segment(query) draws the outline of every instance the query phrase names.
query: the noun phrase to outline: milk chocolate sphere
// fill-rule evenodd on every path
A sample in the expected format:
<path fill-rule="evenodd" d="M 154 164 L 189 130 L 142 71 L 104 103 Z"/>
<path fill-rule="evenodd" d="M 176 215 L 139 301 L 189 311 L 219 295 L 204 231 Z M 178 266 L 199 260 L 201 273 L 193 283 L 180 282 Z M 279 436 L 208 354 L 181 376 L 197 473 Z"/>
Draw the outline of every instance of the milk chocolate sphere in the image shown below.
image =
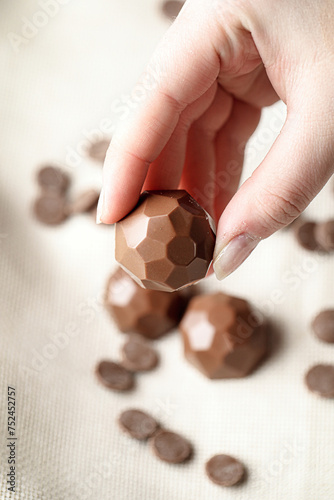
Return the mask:
<path fill-rule="evenodd" d="M 184 292 L 167 293 L 160 291 L 141 288 L 123 269 L 119 268 L 111 276 L 108 280 L 105 293 L 105 306 L 115 321 L 118 327 L 122 332 L 129 333 L 131 332 L 138 333 L 150 339 L 156 339 L 169 331 L 178 324 L 186 307 L 188 301 Z"/>
<path fill-rule="evenodd" d="M 221 293 L 202 295 L 192 298 L 180 324 L 184 345 L 185 357 L 210 379 L 233 378 L 244 377 L 254 369 L 267 352 L 267 330 L 264 324 L 257 317 L 247 301 Z"/>
<path fill-rule="evenodd" d="M 214 225 L 212 219 L 202 207 L 184 190 L 173 190 L 169 191 L 145 191 L 141 196 L 138 204 L 130 214 L 116 224 L 116 259 L 119 263 L 141 287 L 157 290 L 172 291 L 180 289 L 205 277 L 212 259 L 215 240 Z"/>

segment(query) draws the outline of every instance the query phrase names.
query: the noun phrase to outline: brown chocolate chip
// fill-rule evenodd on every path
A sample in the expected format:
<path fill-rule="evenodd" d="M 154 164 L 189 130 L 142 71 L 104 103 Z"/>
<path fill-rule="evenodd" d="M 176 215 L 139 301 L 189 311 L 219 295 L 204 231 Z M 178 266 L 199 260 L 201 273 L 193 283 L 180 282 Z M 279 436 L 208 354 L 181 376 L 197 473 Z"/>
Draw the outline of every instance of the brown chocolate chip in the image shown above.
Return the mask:
<path fill-rule="evenodd" d="M 121 363 L 128 369 L 134 371 L 147 371 L 151 370 L 157 366 L 158 362 L 158 357 L 157 353 L 154 349 L 141 339 L 136 337 L 132 337 L 125 343 L 122 349 L 123 362 Z"/>
<path fill-rule="evenodd" d="M 244 476 L 245 472 L 244 465 L 240 461 L 236 459 L 231 456 L 223 454 L 219 454 L 214 456 L 207 462 L 205 467 L 208 477 L 215 483 L 222 486 L 232 486 L 240 482 Z"/>
<path fill-rule="evenodd" d="M 45 224 L 51 225 L 55 225 L 59 224 L 64 221 L 67 217 L 67 207 L 66 200 L 62 197 L 58 195 L 49 193 L 41 196 L 35 201 L 33 208 L 34 213 L 36 218 L 41 222 Z"/>
<path fill-rule="evenodd" d="M 89 146 L 88 153 L 89 157 L 98 161 L 99 162 L 103 163 L 105 159 L 108 148 L 110 143 L 110 139 L 102 139 L 95 142 L 91 143 L 90 148 Z"/>
<path fill-rule="evenodd" d="M 312 367 L 307 373 L 305 377 L 305 382 L 309 390 L 314 393 L 322 397 L 327 398 L 334 398 L 334 365 L 326 364 L 320 364 Z"/>
<path fill-rule="evenodd" d="M 107 387 L 114 390 L 121 391 L 126 391 L 132 388 L 134 384 L 134 379 L 133 374 L 124 367 L 117 363 L 110 361 L 103 360 L 99 363 L 96 368 L 96 374 L 100 382 Z"/>
<path fill-rule="evenodd" d="M 324 222 L 316 224 L 315 231 L 315 238 L 317 242 L 325 251 L 329 252 L 334 250 L 334 220 L 329 220 Z"/>
<path fill-rule="evenodd" d="M 321 340 L 328 343 L 334 343 L 334 309 L 329 309 L 321 312 L 316 316 L 312 323 L 312 328 L 316 336 Z"/>
<path fill-rule="evenodd" d="M 79 194 L 71 204 L 69 209 L 72 214 L 86 213 L 91 211 L 96 208 L 99 197 L 99 192 L 94 189 L 89 189 Z"/>
<path fill-rule="evenodd" d="M 70 183 L 70 179 L 68 175 L 59 168 L 51 166 L 45 166 L 38 171 L 37 177 L 37 181 L 39 185 L 43 190 L 48 192 L 50 191 L 58 193 L 64 193 L 68 188 Z"/>
<path fill-rule="evenodd" d="M 192 447 L 190 443 L 184 438 L 180 435 L 176 433 L 170 431 L 164 430 L 160 430 L 152 439 L 152 444 L 153 450 L 157 457 L 164 461 L 171 463 L 179 463 L 183 462 L 189 458 L 192 453 Z"/>
<path fill-rule="evenodd" d="M 312 251 L 320 250 L 321 249 L 318 243 L 315 238 L 315 231 L 316 223 L 308 221 L 301 224 L 296 225 L 295 230 L 295 234 L 298 242 L 304 249 Z"/>
<path fill-rule="evenodd" d="M 152 436 L 156 431 L 158 427 L 158 424 L 155 419 L 148 414 L 140 410 L 134 409 L 128 409 L 130 410 L 123 411 L 119 417 L 119 423 L 122 429 L 132 436 L 134 438 L 140 440 L 145 440 Z"/>
<path fill-rule="evenodd" d="M 163 14 L 171 20 L 173 20 L 176 18 L 184 4 L 184 1 L 174 0 L 165 0 L 162 5 L 162 10 Z"/>

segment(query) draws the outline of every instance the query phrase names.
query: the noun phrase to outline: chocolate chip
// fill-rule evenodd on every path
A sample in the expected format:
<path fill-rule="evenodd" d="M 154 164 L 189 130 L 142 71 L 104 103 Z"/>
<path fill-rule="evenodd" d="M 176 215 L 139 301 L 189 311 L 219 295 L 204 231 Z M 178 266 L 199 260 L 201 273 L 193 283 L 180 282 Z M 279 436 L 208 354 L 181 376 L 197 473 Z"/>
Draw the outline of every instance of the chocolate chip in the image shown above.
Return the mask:
<path fill-rule="evenodd" d="M 147 371 L 151 370 L 157 366 L 158 362 L 158 356 L 156 351 L 145 342 L 139 338 L 135 337 L 132 337 L 125 343 L 122 349 L 123 360 L 122 363 L 126 368 L 132 371 Z"/>
<path fill-rule="evenodd" d="M 33 208 L 34 213 L 36 218 L 41 222 L 48 225 L 55 225 L 59 224 L 64 221 L 67 217 L 67 207 L 66 200 L 62 197 L 58 195 L 49 193 L 41 196 L 35 201 Z"/>
<path fill-rule="evenodd" d="M 327 398 L 334 398 L 334 365 L 326 364 L 318 364 L 320 365 L 313 366 L 307 373 L 305 377 L 305 382 L 309 390 L 314 393 L 322 397 Z"/>
<path fill-rule="evenodd" d="M 317 242 L 325 251 L 329 252 L 334 250 L 334 220 L 330 220 L 320 223 L 316 224 L 315 231 L 315 238 Z"/>
<path fill-rule="evenodd" d="M 298 242 L 304 249 L 312 251 L 321 250 L 320 246 L 315 238 L 315 231 L 316 223 L 308 221 L 301 224 L 298 224 L 295 228 L 295 234 Z"/>
<path fill-rule="evenodd" d="M 207 462 L 205 467 L 208 477 L 215 483 L 222 486 L 232 486 L 240 482 L 244 476 L 245 472 L 244 465 L 240 461 L 236 459 L 231 456 L 223 454 L 219 454 L 214 456 Z"/>
<path fill-rule="evenodd" d="M 59 168 L 51 166 L 45 166 L 38 171 L 37 177 L 37 181 L 39 185 L 43 190 L 48 192 L 50 191 L 58 193 L 64 193 L 68 189 L 70 182 L 69 176 Z"/>
<path fill-rule="evenodd" d="M 152 439 L 152 444 L 153 450 L 157 457 L 164 461 L 171 463 L 179 463 L 183 462 L 189 458 L 192 453 L 192 447 L 190 443 L 184 438 L 180 435 L 176 433 L 170 431 L 164 430 L 160 430 Z"/>
<path fill-rule="evenodd" d="M 153 417 L 146 413 L 140 410 L 134 409 L 128 409 L 130 410 L 123 411 L 119 417 L 119 423 L 122 429 L 132 436 L 134 438 L 140 440 L 145 440 L 152 436 L 156 431 L 158 427 L 158 424 Z"/>
<path fill-rule="evenodd" d="M 316 316 L 312 323 L 312 328 L 316 336 L 321 340 L 328 343 L 334 343 L 334 309 L 329 309 L 321 312 Z"/>
<path fill-rule="evenodd" d="M 117 363 L 110 361 L 103 360 L 99 363 L 96 368 L 96 374 L 100 382 L 107 387 L 114 390 L 120 391 L 124 391 L 128 390 L 132 388 L 134 384 L 134 379 L 133 374 L 124 367 Z"/>
<path fill-rule="evenodd" d="M 72 214 L 76 214 L 89 212 L 96 208 L 99 197 L 99 192 L 94 189 L 89 189 L 79 194 L 71 204 L 70 207 L 70 211 Z"/>
<path fill-rule="evenodd" d="M 110 143 L 110 139 L 102 139 L 95 142 L 91 143 L 90 148 L 89 146 L 88 153 L 89 157 L 98 161 L 102 163 L 104 162 L 108 148 Z"/>
<path fill-rule="evenodd" d="M 164 15 L 173 21 L 177 16 L 179 13 L 185 2 L 184 1 L 172 0 L 168 0 L 164 1 L 161 8 Z"/>

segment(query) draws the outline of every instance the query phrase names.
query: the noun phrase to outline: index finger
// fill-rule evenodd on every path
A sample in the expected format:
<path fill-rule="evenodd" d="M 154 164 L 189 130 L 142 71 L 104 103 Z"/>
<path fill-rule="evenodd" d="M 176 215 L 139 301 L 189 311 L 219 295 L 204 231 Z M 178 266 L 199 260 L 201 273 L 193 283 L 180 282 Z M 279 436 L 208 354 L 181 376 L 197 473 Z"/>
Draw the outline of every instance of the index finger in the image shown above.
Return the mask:
<path fill-rule="evenodd" d="M 214 21 L 214 16 L 210 15 L 210 7 L 203 2 L 196 0 L 191 3 L 186 3 L 179 16 L 159 44 L 141 80 L 141 88 L 145 89 L 145 94 L 140 103 L 119 126 L 112 140 L 106 158 L 103 175 L 103 187 L 99 204 L 98 222 L 113 223 L 126 215 L 136 203 L 140 194 L 150 163 L 156 159 L 170 138 L 184 109 L 206 92 L 218 76 L 220 65 L 220 61 L 209 35 L 213 34 L 217 28 Z M 153 77 L 154 85 L 144 87 L 147 75 Z"/>

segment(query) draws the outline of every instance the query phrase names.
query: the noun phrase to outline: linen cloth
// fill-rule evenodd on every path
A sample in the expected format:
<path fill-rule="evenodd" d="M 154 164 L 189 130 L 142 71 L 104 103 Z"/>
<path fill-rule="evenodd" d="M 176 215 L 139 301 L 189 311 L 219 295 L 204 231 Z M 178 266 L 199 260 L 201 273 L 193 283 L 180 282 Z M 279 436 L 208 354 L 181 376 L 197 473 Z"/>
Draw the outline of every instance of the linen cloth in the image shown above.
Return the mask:
<path fill-rule="evenodd" d="M 49 162 L 60 164 L 72 176 L 72 195 L 86 187 L 101 186 L 101 167 L 82 154 L 88 138 L 112 131 L 120 104 L 126 108 L 131 89 L 157 43 L 170 23 L 161 14 L 159 0 L 73 0 L 63 1 L 7 0 L 0 5 L 1 110 L 0 157 L 0 360 L 1 498 L 27 500 L 205 500 L 327 500 L 334 497 L 333 467 L 334 451 L 333 403 L 308 393 L 302 380 L 310 364 L 334 361 L 334 348 L 317 341 L 311 333 L 310 322 L 321 309 L 334 306 L 333 287 L 334 257 L 309 253 L 298 246 L 290 230 L 281 231 L 263 243 L 239 270 L 221 283 L 212 276 L 202 284 L 206 293 L 219 290 L 247 298 L 276 324 L 271 355 L 253 375 L 241 380 L 209 381 L 183 359 L 181 337 L 176 330 L 154 343 L 162 360 L 155 373 L 138 375 L 136 389 L 128 394 L 116 394 L 100 386 L 94 376 L 94 367 L 101 358 L 117 358 L 124 338 L 102 307 L 103 288 L 109 275 L 115 267 L 113 227 L 97 227 L 88 216 L 75 216 L 59 227 L 45 227 L 33 219 L 31 206 L 38 192 L 34 176 L 39 165 Z M 145 408 L 165 426 L 185 435 L 195 444 L 194 460 L 177 467 L 160 462 L 145 444 L 132 440 L 118 430 L 117 415 L 128 407 Z M 285 119 L 285 106 L 281 102 L 264 111 L 261 123 L 247 149 L 245 178 L 265 156 Z M 240 458 L 248 468 L 248 479 L 243 485 L 230 489 L 217 487 L 206 478 L 203 463 L 215 453 L 228 453 Z M 7 491 L 7 385 L 16 388 L 17 441 L 16 494 Z M 329 183 L 305 212 L 316 221 L 334 216 L 333 184 Z"/>

